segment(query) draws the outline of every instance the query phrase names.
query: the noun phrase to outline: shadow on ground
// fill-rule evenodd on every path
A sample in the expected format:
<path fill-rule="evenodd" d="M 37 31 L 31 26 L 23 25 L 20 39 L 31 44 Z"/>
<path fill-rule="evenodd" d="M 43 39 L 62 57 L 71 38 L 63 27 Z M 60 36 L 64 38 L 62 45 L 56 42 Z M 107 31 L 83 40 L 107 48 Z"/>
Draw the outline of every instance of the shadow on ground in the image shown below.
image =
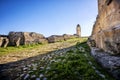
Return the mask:
<path fill-rule="evenodd" d="M 36 55 L 38 56 L 31 57 L 21 60 L 15 62 L 11 62 L 4 64 L 0 64 L 0 80 L 14 80 L 20 75 L 18 74 L 22 72 L 22 69 L 21 68 L 26 65 L 28 65 L 35 62 L 36 61 L 40 60 L 41 58 L 42 60 L 42 57 L 49 54 L 54 53 L 55 53 L 56 55 L 57 51 L 65 52 L 69 50 L 73 47 L 75 46 L 72 46 L 67 48 L 61 49 L 59 49 L 54 51 L 48 52 L 44 54 Z"/>

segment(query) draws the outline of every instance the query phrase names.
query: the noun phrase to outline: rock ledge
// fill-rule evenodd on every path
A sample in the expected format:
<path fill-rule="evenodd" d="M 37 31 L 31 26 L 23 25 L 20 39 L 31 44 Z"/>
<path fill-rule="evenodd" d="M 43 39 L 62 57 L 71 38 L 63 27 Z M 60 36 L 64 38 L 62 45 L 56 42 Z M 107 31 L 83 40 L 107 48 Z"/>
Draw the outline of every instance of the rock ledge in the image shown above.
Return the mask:
<path fill-rule="evenodd" d="M 99 63 L 100 63 L 102 67 L 106 69 L 109 73 L 113 75 L 113 77 L 114 77 L 118 80 L 120 79 L 120 56 L 114 56 L 107 53 L 103 51 L 98 48 L 92 47 L 91 50 L 91 54 L 98 62 Z"/>

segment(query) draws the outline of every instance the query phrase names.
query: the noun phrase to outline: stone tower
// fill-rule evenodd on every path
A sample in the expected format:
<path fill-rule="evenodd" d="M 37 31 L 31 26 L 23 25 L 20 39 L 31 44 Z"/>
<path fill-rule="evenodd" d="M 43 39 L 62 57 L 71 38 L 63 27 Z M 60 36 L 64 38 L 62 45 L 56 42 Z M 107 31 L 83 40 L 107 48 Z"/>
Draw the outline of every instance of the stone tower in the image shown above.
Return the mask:
<path fill-rule="evenodd" d="M 81 37 L 81 29 L 79 23 L 76 28 L 76 35 L 79 37 Z"/>

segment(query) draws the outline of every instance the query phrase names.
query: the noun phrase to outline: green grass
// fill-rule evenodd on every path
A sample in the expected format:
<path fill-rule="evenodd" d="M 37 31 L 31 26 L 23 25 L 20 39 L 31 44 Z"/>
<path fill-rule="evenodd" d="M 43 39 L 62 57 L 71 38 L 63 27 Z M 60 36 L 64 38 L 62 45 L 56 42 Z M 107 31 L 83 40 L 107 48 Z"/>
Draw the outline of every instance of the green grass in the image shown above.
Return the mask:
<path fill-rule="evenodd" d="M 75 42 L 74 43 L 78 42 L 75 46 L 65 53 L 61 54 L 63 55 L 57 54 L 56 53 L 52 56 L 52 59 L 47 58 L 46 60 L 41 60 L 41 59 L 30 64 L 37 64 L 37 66 L 34 66 L 38 69 L 37 70 L 33 70 L 33 66 L 29 67 L 28 68 L 26 64 L 25 66 L 29 69 L 27 74 L 31 75 L 29 76 L 36 75 L 36 77 L 39 77 L 40 74 L 42 74 L 45 76 L 41 78 L 47 77 L 47 80 L 114 80 L 114 78 L 109 75 L 94 59 L 90 54 L 90 49 L 88 45 L 86 44 L 87 38 L 74 38 L 66 41 L 58 42 L 56 43 L 59 43 L 66 42 L 71 43 Z M 29 50 L 37 48 L 40 48 L 46 45 L 46 46 L 50 44 L 32 44 L 30 45 L 23 45 L 18 47 L 14 47 L 0 48 L 0 56 L 9 54 L 9 53 L 21 51 Z M 106 77 L 104 78 L 102 77 L 96 73 L 95 69 L 92 68 L 93 65 L 98 71 Z M 92 65 L 91 65 L 87 62 L 91 61 L 92 63 Z M 40 67 L 44 67 L 44 69 L 40 69 Z M 51 69 L 46 69 L 49 67 Z M 29 72 L 29 70 L 31 71 L 33 72 Z M 86 54 L 87 56 L 87 57 L 85 56 Z M 20 77 L 19 77 L 20 79 L 22 78 Z M 54 44 L 53 42 L 52 44 Z M 31 79 L 30 77 L 29 79 Z"/>
<path fill-rule="evenodd" d="M 55 56 L 51 59 L 48 58 L 47 60 L 39 60 L 33 64 L 37 64 L 37 70 L 33 70 L 33 72 L 29 73 L 31 75 L 29 76 L 36 75 L 37 78 L 39 78 L 39 75 L 42 74 L 45 76 L 41 78 L 39 79 L 43 79 L 45 77 L 48 79 L 46 80 L 116 80 L 112 77 L 98 64 L 97 63 L 94 59 L 90 54 L 90 49 L 86 43 L 87 42 L 80 43 L 79 41 L 74 47 L 65 53 L 61 54 L 63 55 L 57 54 L 52 55 Z M 97 72 L 96 74 L 96 71 L 97 69 L 101 74 L 105 76 L 105 78 L 100 76 Z M 40 66 L 43 66 L 44 68 L 45 69 L 40 69 Z M 91 61 L 92 63 L 92 65 L 91 65 L 87 62 Z M 96 69 L 96 70 L 94 69 L 92 67 L 93 65 Z M 85 54 L 88 56 L 87 58 L 85 55 Z M 49 68 L 49 69 L 46 68 L 50 67 Z M 33 69 L 29 70 L 32 71 L 32 70 Z M 52 59 L 52 63 L 51 61 Z M 29 79 L 31 79 L 30 77 Z"/>
<path fill-rule="evenodd" d="M 47 43 L 45 44 L 35 44 L 25 45 L 21 45 L 18 47 L 13 46 L 9 46 L 6 48 L 4 48 L 0 47 L 0 56 L 2 56 L 6 55 L 10 53 L 14 53 L 19 51 L 30 50 L 36 48 L 41 47 L 45 45 L 49 45 Z M 88 39 L 86 38 L 72 38 L 74 39 L 70 39 L 66 41 L 61 41 L 63 42 L 67 42 L 71 43 L 72 42 L 85 41 Z M 60 42 L 55 42 L 58 43 L 62 43 Z M 52 42 L 52 44 L 53 44 L 53 43 Z"/>
<path fill-rule="evenodd" d="M 87 43 L 77 43 L 76 46 L 77 50 L 76 51 L 72 50 L 68 51 L 65 55 L 61 57 L 57 57 L 56 60 L 58 59 L 62 60 L 59 62 L 53 63 L 49 66 L 52 68 L 48 71 L 47 72 L 46 76 L 50 79 L 48 80 L 107 80 L 105 79 L 111 80 L 115 80 L 109 75 L 108 74 L 108 73 L 103 70 L 90 55 L 91 54 L 88 54 L 90 51 L 89 47 L 85 44 Z M 94 62 L 94 65 L 101 73 L 105 75 L 105 78 L 103 78 L 97 74 L 96 74 L 95 70 L 91 67 L 92 66 L 88 64 L 88 61 L 84 55 L 85 54 L 86 54 L 90 57 L 88 57 L 92 62 L 93 64 Z M 85 52 L 80 51 L 78 48 L 82 46 L 85 50 Z"/>
<path fill-rule="evenodd" d="M 84 38 L 80 37 L 82 38 L 76 38 L 68 39 L 67 42 L 74 42 L 72 41 L 81 42 L 86 42 L 88 38 Z"/>
<path fill-rule="evenodd" d="M 99 62 L 95 62 L 97 61 L 90 55 L 90 50 L 89 46 L 85 43 L 81 43 L 83 44 L 79 43 L 75 46 L 80 46 L 84 47 L 85 51 L 85 53 L 88 57 L 88 58 L 92 63 L 92 65 L 96 67 L 96 69 L 100 71 L 101 73 L 105 75 L 106 79 L 111 80 L 115 80 L 105 69 L 104 70 L 100 64 L 97 63 Z"/>
<path fill-rule="evenodd" d="M 18 47 L 13 46 L 9 46 L 5 48 L 2 48 L 1 46 L 0 51 L 0 56 L 7 55 L 7 54 L 16 52 L 20 51 L 29 50 L 39 47 L 43 45 L 46 45 L 44 44 L 32 44 L 30 45 L 21 45 Z"/>

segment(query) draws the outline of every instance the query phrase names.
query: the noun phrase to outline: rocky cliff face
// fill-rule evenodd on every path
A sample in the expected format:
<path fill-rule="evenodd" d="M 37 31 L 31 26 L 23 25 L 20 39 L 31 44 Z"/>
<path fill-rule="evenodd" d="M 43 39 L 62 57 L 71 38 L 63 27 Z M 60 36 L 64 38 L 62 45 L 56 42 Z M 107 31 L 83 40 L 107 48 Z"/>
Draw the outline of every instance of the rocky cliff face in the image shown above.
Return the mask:
<path fill-rule="evenodd" d="M 108 52 L 112 54 L 120 54 L 120 0 L 98 0 L 98 15 L 96 19 L 96 21 L 93 27 L 92 35 L 91 35 L 90 39 L 92 42 L 92 44 L 94 40 L 94 42 L 96 47 L 97 47 L 104 50 L 104 51 Z"/>

